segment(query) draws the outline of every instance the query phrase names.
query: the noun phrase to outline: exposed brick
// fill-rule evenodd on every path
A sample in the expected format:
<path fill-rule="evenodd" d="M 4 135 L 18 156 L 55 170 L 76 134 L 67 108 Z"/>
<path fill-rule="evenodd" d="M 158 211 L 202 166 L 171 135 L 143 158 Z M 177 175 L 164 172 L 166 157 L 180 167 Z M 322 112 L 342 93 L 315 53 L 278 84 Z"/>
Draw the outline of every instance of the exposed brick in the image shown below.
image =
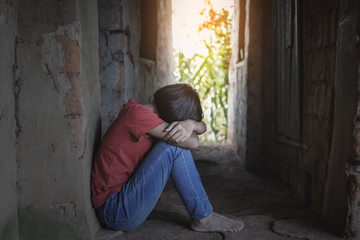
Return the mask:
<path fill-rule="evenodd" d="M 76 140 L 71 146 L 81 152 L 84 148 L 84 139 L 82 131 L 82 121 L 80 117 L 83 112 L 83 107 L 81 101 L 81 81 L 79 76 L 80 72 L 80 51 L 78 41 L 70 39 L 68 35 L 63 34 L 55 36 L 57 41 L 62 44 L 63 49 L 65 53 L 65 63 L 61 70 L 67 77 L 71 84 L 71 87 L 64 96 L 64 103 L 68 109 L 68 114 L 64 115 L 70 125 L 72 134 Z"/>

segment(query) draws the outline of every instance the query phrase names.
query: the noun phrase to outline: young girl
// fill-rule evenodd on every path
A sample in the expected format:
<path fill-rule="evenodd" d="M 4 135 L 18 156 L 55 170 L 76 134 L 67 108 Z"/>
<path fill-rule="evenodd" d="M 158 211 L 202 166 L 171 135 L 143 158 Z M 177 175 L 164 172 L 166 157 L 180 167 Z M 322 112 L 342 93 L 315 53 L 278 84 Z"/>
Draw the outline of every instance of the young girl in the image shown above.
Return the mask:
<path fill-rule="evenodd" d="M 191 227 L 194 231 L 221 232 L 229 231 L 234 232 L 243 230 L 243 222 L 235 221 L 218 214 L 214 213 L 202 184 L 189 149 L 197 147 L 199 143 L 198 136 L 206 131 L 206 126 L 202 120 L 203 114 L 198 94 L 188 84 L 175 84 L 163 87 L 154 94 L 154 102 L 142 105 L 131 99 L 124 105 L 117 118 L 109 128 L 104 136 L 93 164 L 91 184 L 92 196 L 91 200 L 100 221 L 104 227 L 114 230 L 130 230 L 134 229 L 144 222 L 155 206 L 162 192 L 169 177 L 173 180 L 174 185 L 192 219 Z"/>

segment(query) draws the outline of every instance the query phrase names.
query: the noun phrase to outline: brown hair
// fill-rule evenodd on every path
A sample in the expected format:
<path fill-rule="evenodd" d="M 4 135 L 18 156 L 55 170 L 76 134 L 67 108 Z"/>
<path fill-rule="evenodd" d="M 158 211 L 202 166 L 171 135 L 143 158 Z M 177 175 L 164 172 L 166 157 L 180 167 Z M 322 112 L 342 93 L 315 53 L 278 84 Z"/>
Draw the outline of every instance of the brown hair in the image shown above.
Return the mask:
<path fill-rule="evenodd" d="M 173 85 L 168 85 L 156 91 L 154 95 L 154 102 L 157 108 L 160 118 L 169 123 L 176 121 L 182 121 L 188 119 L 192 119 L 200 122 L 203 117 L 203 113 L 200 101 L 198 94 L 190 85 L 186 84 L 171 84 Z"/>

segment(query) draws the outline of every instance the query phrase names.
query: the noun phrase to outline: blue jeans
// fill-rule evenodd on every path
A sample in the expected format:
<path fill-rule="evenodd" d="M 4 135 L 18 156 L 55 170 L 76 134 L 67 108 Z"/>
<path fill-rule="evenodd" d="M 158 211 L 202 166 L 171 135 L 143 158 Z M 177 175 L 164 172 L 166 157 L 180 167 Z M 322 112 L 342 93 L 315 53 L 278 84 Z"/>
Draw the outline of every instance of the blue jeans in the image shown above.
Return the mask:
<path fill-rule="evenodd" d="M 105 203 L 96 210 L 99 219 L 105 228 L 116 230 L 130 230 L 134 229 L 144 222 L 155 206 L 164 188 L 169 176 L 171 176 L 173 183 L 181 198 L 190 216 L 195 220 L 200 220 L 210 215 L 212 208 L 202 184 L 191 154 L 190 150 L 185 149 L 171 145 L 165 142 L 161 141 L 152 148 L 143 161 L 131 177 L 123 186 L 120 192 L 115 193 L 109 197 Z"/>

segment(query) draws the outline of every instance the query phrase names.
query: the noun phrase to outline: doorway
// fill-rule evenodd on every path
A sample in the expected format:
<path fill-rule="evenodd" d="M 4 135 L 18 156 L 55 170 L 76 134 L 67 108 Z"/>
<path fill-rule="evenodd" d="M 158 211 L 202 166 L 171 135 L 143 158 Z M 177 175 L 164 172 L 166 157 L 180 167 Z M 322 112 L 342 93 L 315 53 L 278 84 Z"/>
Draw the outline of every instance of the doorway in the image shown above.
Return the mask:
<path fill-rule="evenodd" d="M 174 75 L 177 81 L 190 84 L 194 87 L 199 94 L 201 100 L 204 113 L 204 121 L 208 127 L 208 131 L 202 136 L 200 140 L 202 144 L 222 144 L 227 143 L 228 137 L 228 114 L 229 66 L 232 53 L 231 43 L 231 39 L 233 12 L 233 0 L 221 1 L 213 1 L 209 0 L 199 1 L 185 0 L 187 1 L 173 0 L 172 32 L 173 36 L 174 60 Z"/>

